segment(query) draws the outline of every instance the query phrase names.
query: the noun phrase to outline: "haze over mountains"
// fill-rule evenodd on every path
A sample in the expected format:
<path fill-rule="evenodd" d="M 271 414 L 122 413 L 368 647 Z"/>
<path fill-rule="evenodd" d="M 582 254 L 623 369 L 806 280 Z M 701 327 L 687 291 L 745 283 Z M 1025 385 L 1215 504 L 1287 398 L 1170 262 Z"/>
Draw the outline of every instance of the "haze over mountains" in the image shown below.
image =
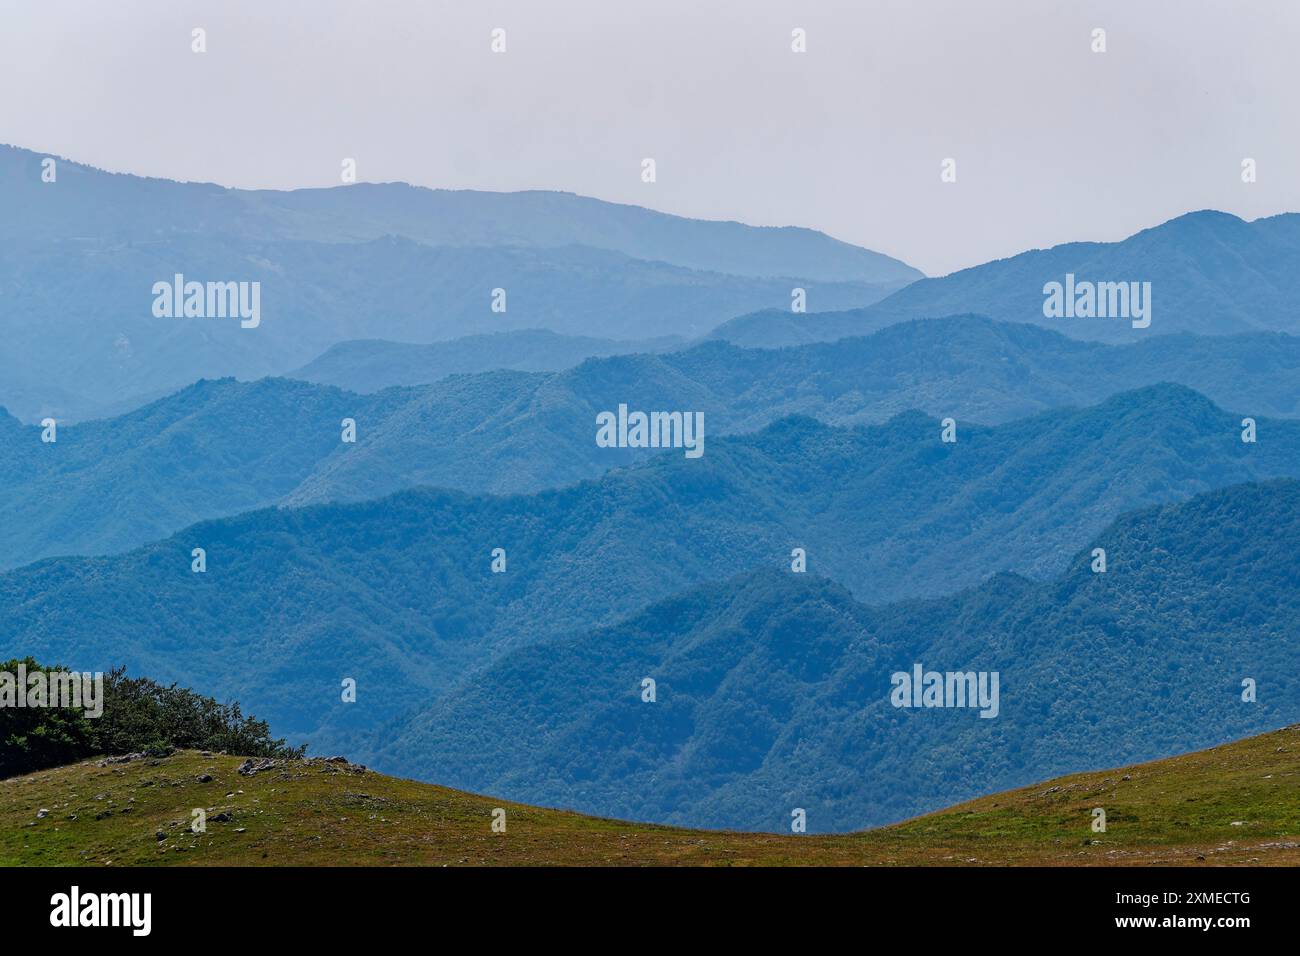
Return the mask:
<path fill-rule="evenodd" d="M 700 336 L 734 309 L 789 302 L 792 286 L 810 285 L 810 295 L 840 306 L 877 300 L 885 292 L 860 283 L 811 284 L 799 279 L 756 279 L 701 273 L 666 264 L 633 260 L 617 252 L 581 248 L 431 247 L 397 236 L 351 244 L 263 241 L 212 236 L 182 236 L 158 241 L 55 240 L 44 244 L 11 240 L 0 243 L 0 290 L 10 347 L 5 351 L 0 396 L 26 419 L 57 413 L 83 418 L 100 403 L 225 375 L 249 379 L 288 371 L 313 359 L 334 343 L 361 338 L 425 341 L 453 338 L 470 331 L 546 328 L 569 335 L 640 339 L 647 327 L 663 335 Z M 258 328 L 241 328 L 238 318 L 155 318 L 151 287 L 180 273 L 188 280 L 261 282 L 261 316 Z M 49 387 L 86 400 L 70 412 L 41 402 Z M 492 289 L 506 289 L 507 312 L 491 312 Z"/>
<path fill-rule="evenodd" d="M 690 220 L 566 194 L 453 192 L 386 184 L 273 193 L 110 174 L 61 160 L 56 183 L 41 182 L 41 154 L 0 146 L 0 406 L 0 588 L 0 651 L 99 671 L 117 665 L 239 700 L 295 739 L 439 782 L 595 812 L 704 826 L 786 828 L 791 807 L 808 807 L 813 830 L 851 830 L 1072 769 L 1161 756 L 1296 720 L 1300 683 L 1285 676 L 1295 650 L 1300 488 L 1300 321 L 1288 284 L 1300 266 L 1300 215 L 1245 222 L 1216 212 L 1191 213 L 1116 243 L 1069 243 L 928 280 L 903 263 L 812 231 Z M 1001 671 L 1003 714 L 897 711 L 888 705 L 888 675 L 920 660 L 927 668 Z M 1042 285 L 1069 275 L 1097 282 L 1151 282 L 1152 327 L 1134 330 L 1127 319 L 1044 319 Z M 599 446 L 596 415 L 623 407 L 703 415 L 705 455 Z M 261 320 L 154 317 L 152 285 L 173 277 L 261 283 Z M 1244 676 L 1269 689 L 1253 707 L 1239 700 Z M 1086 549 L 1101 541 L 1111 566 L 1092 574 Z M 59 417 L 57 442 L 44 442 L 36 419 Z M 793 548 L 807 549 L 808 575 L 790 573 Z M 809 313 L 791 312 L 793 288 L 807 289 Z M 660 682 L 655 704 L 640 701 L 645 676 Z M 339 700 L 344 679 L 357 680 L 357 703 Z M 356 421 L 356 443 L 340 441 L 344 420 Z"/>
<path fill-rule="evenodd" d="M 1222 742 L 1284 723 L 1300 708 L 1300 684 L 1292 665 L 1300 646 L 1300 482 L 1239 486 L 1123 517 L 1094 540 L 1110 558 L 1106 574 L 1092 573 L 1088 551 L 1076 554 L 1060 578 L 1043 584 L 1006 574 L 952 598 L 868 608 L 825 579 L 769 569 L 690 591 L 611 627 L 513 651 L 391 736 L 380 734 L 383 765 L 506 797 L 617 817 L 736 829 L 787 831 L 792 807 L 806 808 L 809 832 L 842 831 L 891 822 L 994 790 L 1031 783 L 1039 774 L 1152 759 Z M 998 717 L 981 720 L 976 709 L 901 709 L 890 705 L 891 675 L 920 664 L 927 670 L 1000 673 Z M 1258 703 L 1241 698 L 1245 678 L 1256 681 Z M 656 681 L 656 701 L 642 700 L 645 677 Z"/>
<path fill-rule="evenodd" d="M 939 423 L 915 412 L 866 429 L 835 428 L 807 418 L 783 419 L 758 434 L 712 439 L 705 457 L 691 461 L 675 450 L 594 481 L 529 496 L 477 497 L 449 491 L 417 490 L 359 504 L 259 511 L 204 523 L 120 557 L 53 559 L 0 575 L 0 618 L 6 621 L 4 652 L 19 651 L 93 670 L 120 663 L 163 680 L 181 677 L 219 696 L 233 696 L 289 734 L 308 735 L 315 748 L 335 749 L 450 687 L 504 650 L 614 622 L 676 592 L 751 569 L 788 567 L 792 547 L 807 548 L 809 572 L 833 578 L 869 603 L 952 592 L 1007 569 L 1043 577 L 1060 571 L 1074 552 L 1123 511 L 1239 482 L 1300 474 L 1300 422 L 1260 420 L 1258 444 L 1240 442 L 1239 415 L 1222 412 L 1201 396 L 1177 386 L 1158 386 L 1115 397 L 1091 409 L 1055 411 L 993 428 L 963 427 L 956 445 L 941 443 Z M 350 675 L 367 691 L 363 707 L 339 704 L 338 681 Z M 491 573 L 492 548 L 506 549 L 508 572 Z M 191 551 L 206 549 L 207 572 L 191 573 Z"/>
<path fill-rule="evenodd" d="M 587 357 L 687 350 L 723 341 L 748 350 L 696 351 L 696 355 L 725 355 L 727 366 L 739 365 L 765 385 L 778 366 L 789 365 L 788 374 L 801 379 L 795 390 L 810 399 L 808 378 L 827 382 L 820 389 L 835 395 L 840 382 L 854 376 L 853 387 L 877 396 L 896 395 L 895 411 L 917 406 L 933 412 L 952 404 L 963 416 L 990 423 L 1056 405 L 1087 403 L 1126 388 L 1167 380 L 1190 386 L 1217 400 L 1240 399 L 1267 414 L 1287 417 L 1300 414 L 1299 338 L 1283 333 L 1250 333 L 1216 337 L 1176 334 L 1147 337 L 1129 348 L 1069 339 L 1058 332 L 1016 323 L 1001 323 L 973 314 L 893 323 L 872 334 L 834 341 L 764 346 L 712 334 L 694 345 L 667 339 L 637 343 L 611 340 L 575 340 L 538 330 L 479 336 L 425 346 L 386 342 L 344 342 L 290 376 L 365 393 L 389 386 L 431 383 L 454 373 L 500 368 L 524 370 L 565 369 Z M 781 356 L 761 355 L 755 349 L 797 349 Z M 728 381 L 743 384 L 745 375 L 733 372 Z M 665 362 L 692 365 L 686 358 L 667 358 Z"/>
<path fill-rule="evenodd" d="M 1206 210 L 1183 215 L 1114 243 L 1076 242 L 1026 252 L 940 277 L 920 280 L 870 307 L 833 314 L 795 315 L 779 309 L 737 318 L 719 327 L 713 334 L 741 345 L 771 347 L 861 335 L 902 320 L 974 311 L 1000 320 L 1038 324 L 1079 339 L 1118 342 L 1138 341 L 1160 334 L 1187 332 L 1204 335 L 1226 335 L 1267 330 L 1300 334 L 1300 307 L 1294 289 L 1294 277 L 1300 273 L 1300 214 L 1289 213 L 1247 222 L 1226 213 Z M 1152 311 L 1149 328 L 1134 328 L 1129 318 L 1045 318 L 1043 286 L 1050 282 L 1064 283 L 1069 273 L 1081 282 L 1150 282 Z"/>
<path fill-rule="evenodd" d="M 598 448 L 594 441 L 596 413 L 626 403 L 641 409 L 688 408 L 705 412 L 707 448 L 715 436 L 758 429 L 785 415 L 809 415 L 833 424 L 879 423 L 910 409 L 968 424 L 997 424 L 1056 407 L 1091 405 L 1117 392 L 1162 382 L 1198 383 L 1218 404 L 1257 418 L 1300 415 L 1300 340 L 1274 332 L 1215 339 L 1167 335 L 1128 347 L 1082 343 L 1031 326 L 999 324 L 976 316 L 896 325 L 866 338 L 780 350 L 743 350 L 718 341 L 665 355 L 631 355 L 592 360 L 558 374 L 495 372 L 448 378 L 428 387 L 390 389 L 367 395 L 282 379 L 202 382 L 143 408 L 109 420 L 62 426 L 55 445 L 40 442 L 40 429 L 0 416 L 0 437 L 7 451 L 0 466 L 0 569 L 53 555 L 111 553 L 164 537 L 196 521 L 269 505 L 364 500 L 421 484 L 478 492 L 532 492 L 577 481 L 647 457 L 650 451 Z M 436 345 L 394 349 L 377 344 L 374 370 L 417 372 Z M 357 421 L 357 443 L 340 442 L 342 419 Z M 332 374 L 322 359 L 318 374 Z"/>
<path fill-rule="evenodd" d="M 805 229 L 773 229 L 691 220 L 564 194 L 443 192 L 396 184 L 288 192 L 244 191 L 111 174 L 61 160 L 55 182 L 42 182 L 41 154 L 0 146 L 0 189 L 6 213 L 0 226 L 0 316 L 8 345 L 0 363 L 0 404 L 29 421 L 48 415 L 85 419 L 129 395 L 152 395 L 208 376 L 254 377 L 288 372 L 341 341 L 373 338 L 425 343 L 472 333 L 537 328 L 578 336 L 636 339 L 667 335 L 698 336 L 736 312 L 790 304 L 793 287 L 805 288 L 814 308 L 841 308 L 873 302 L 921 274 L 900 262 Z M 253 330 L 229 319 L 154 317 L 152 285 L 180 273 L 190 281 L 261 282 L 262 323 Z M 493 289 L 505 289 L 505 311 L 492 311 Z"/>
<path fill-rule="evenodd" d="M 335 386 L 363 394 L 395 386 L 431 384 L 453 374 L 469 374 L 501 369 L 520 371 L 554 371 L 569 368 L 591 357 L 672 350 L 685 344 L 683 338 L 669 337 L 637 341 L 565 336 L 541 328 L 470 336 L 424 345 L 377 340 L 358 340 L 339 343 L 308 364 L 288 374 L 290 378 Z"/>
<path fill-rule="evenodd" d="M 264 240 L 288 239 L 351 243 L 398 234 L 431 246 L 512 246 L 551 248 L 575 245 L 620 252 L 628 257 L 677 265 L 687 269 L 753 277 L 796 275 L 832 282 L 902 283 L 922 277 L 919 271 L 891 257 L 836 240 L 814 230 L 796 227 L 754 227 L 735 222 L 692 220 L 647 209 L 554 191 L 494 192 L 430 189 L 399 183 L 356 183 L 342 189 L 244 190 L 108 172 L 59 158 L 57 184 L 41 183 L 41 161 L 49 155 L 0 144 L 0 182 L 10 214 L 0 224 L 0 237 L 28 240 L 89 236 L 123 240 L 217 232 Z"/>
<path fill-rule="evenodd" d="M 452 192 L 389 183 L 286 192 L 238 190 L 107 173 L 61 160 L 56 183 L 41 182 L 41 153 L 0 146 L 0 186 L 8 213 L 0 227 L 0 311 L 8 347 L 0 361 L 0 403 L 23 420 L 94 418 L 175 390 L 201 377 L 255 377 L 287 373 L 319 360 L 336 365 L 318 379 L 344 384 L 343 356 L 322 357 L 333 346 L 361 339 L 420 344 L 538 328 L 573 338 L 548 365 L 611 352 L 604 340 L 718 337 L 743 346 L 774 347 L 864 335 L 902 320 L 975 312 L 1001 320 L 1039 324 L 1076 338 L 1121 342 L 1178 332 L 1218 335 L 1267 330 L 1300 333 L 1300 317 L 1287 284 L 1300 265 L 1300 216 L 1288 214 L 1248 223 L 1220 212 L 1193 212 L 1115 243 L 1068 243 L 927 280 L 902 263 L 805 229 L 774 229 L 686 219 L 565 194 Z M 258 281 L 263 285 L 263 324 L 252 330 L 222 319 L 162 319 L 152 316 L 152 284 L 179 272 L 196 281 Z M 1149 329 L 1134 329 L 1124 319 L 1046 319 L 1042 313 L 1044 282 L 1062 281 L 1068 272 L 1085 281 L 1151 281 L 1153 318 Z M 442 368 L 453 372 L 519 366 L 524 339 L 479 340 L 443 352 Z M 384 370 L 372 347 L 357 359 L 384 383 L 411 382 L 407 369 Z M 807 289 L 809 313 L 791 312 L 791 289 Z M 491 312 L 491 292 L 506 289 L 506 312 Z"/>

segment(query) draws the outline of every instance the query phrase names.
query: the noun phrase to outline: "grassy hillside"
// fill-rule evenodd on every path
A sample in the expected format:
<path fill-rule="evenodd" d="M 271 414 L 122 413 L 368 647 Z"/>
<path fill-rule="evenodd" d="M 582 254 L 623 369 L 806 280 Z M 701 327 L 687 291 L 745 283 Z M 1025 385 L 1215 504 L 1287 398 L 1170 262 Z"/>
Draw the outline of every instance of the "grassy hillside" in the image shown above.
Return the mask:
<path fill-rule="evenodd" d="M 1123 769 L 1078 774 L 977 800 L 896 826 L 845 836 L 784 836 L 689 830 L 632 824 L 509 803 L 320 761 L 290 762 L 250 777 L 238 775 L 241 758 L 190 753 L 102 766 L 93 761 L 0 782 L 0 864 L 5 865 L 750 865 L 1300 865 L 1300 725 L 1202 752 Z M 192 808 L 208 810 L 207 833 L 187 833 Z M 1107 833 L 1091 832 L 1092 808 L 1107 809 Z M 491 832 L 492 811 L 506 809 L 506 833 Z"/>

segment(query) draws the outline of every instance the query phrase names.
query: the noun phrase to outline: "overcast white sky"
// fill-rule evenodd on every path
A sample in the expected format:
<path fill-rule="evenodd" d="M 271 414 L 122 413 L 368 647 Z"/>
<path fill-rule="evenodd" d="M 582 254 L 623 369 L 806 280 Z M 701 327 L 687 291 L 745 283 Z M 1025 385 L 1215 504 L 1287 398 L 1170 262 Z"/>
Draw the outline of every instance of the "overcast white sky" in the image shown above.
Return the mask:
<path fill-rule="evenodd" d="M 1062 240 L 1119 238 L 1189 210 L 1216 207 L 1249 218 L 1300 209 L 1300 3 L 1293 0 L 1123 0 L 1115 3 L 1053 0 L 416 0 L 0 0 L 0 140 L 119 171 L 248 187 L 336 185 L 342 157 L 357 157 L 359 177 L 445 187 L 562 189 L 691 216 L 807 226 L 902 258 L 932 275 Z M 658 183 L 641 183 L 639 161 L 649 155 L 658 163 Z M 1258 183 L 1240 182 L 1242 157 L 1258 160 Z M 207 28 L 208 53 L 191 53 L 190 30 Z M 489 52 L 493 27 L 507 29 L 508 53 Z M 940 183 L 940 161 L 957 158 L 958 182 Z M 1092 28 L 1107 29 L 1108 53 L 1090 52 Z M 807 29 L 808 53 L 790 52 L 794 27 Z"/>

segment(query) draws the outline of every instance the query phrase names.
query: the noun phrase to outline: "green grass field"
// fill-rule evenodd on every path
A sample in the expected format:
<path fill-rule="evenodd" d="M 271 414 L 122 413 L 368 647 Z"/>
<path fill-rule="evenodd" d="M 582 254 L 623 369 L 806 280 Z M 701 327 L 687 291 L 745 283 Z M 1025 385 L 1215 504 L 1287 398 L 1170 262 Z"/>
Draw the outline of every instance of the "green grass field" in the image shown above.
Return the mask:
<path fill-rule="evenodd" d="M 840 836 L 777 835 L 687 830 L 622 822 L 505 802 L 320 761 L 288 762 L 250 777 L 237 773 L 242 758 L 191 752 L 101 766 L 94 760 L 0 782 L 0 863 L 7 865 L 618 865 L 1287 865 L 1300 864 L 1300 729 L 1299 725 L 1221 747 L 1133 767 L 1078 774 L 979 799 L 890 827 Z M 206 833 L 190 833 L 191 812 L 200 806 L 207 811 Z M 1106 809 L 1107 832 L 1092 832 L 1093 810 Z M 506 833 L 492 832 L 493 810 L 505 808 Z"/>

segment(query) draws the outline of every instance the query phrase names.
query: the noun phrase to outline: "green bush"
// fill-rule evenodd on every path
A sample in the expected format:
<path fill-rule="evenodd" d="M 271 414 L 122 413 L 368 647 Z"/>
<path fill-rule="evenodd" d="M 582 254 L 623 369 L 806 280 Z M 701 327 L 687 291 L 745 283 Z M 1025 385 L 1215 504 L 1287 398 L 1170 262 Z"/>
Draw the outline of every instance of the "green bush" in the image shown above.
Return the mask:
<path fill-rule="evenodd" d="M 178 749 L 216 750 L 244 756 L 301 756 L 307 747 L 288 747 L 282 739 L 271 738 L 268 723 L 243 715 L 239 703 L 223 704 L 173 684 L 167 687 L 147 678 L 129 678 L 122 667 L 104 674 L 103 713 L 92 719 L 79 710 L 49 707 L 24 708 L 0 707 L 0 778 L 65 764 L 99 754 L 112 755 L 139 752 L 162 757 Z M 29 674 L 34 671 L 66 671 L 65 666 L 45 667 L 31 658 L 0 663 L 0 671 L 15 673 L 22 663 Z"/>

